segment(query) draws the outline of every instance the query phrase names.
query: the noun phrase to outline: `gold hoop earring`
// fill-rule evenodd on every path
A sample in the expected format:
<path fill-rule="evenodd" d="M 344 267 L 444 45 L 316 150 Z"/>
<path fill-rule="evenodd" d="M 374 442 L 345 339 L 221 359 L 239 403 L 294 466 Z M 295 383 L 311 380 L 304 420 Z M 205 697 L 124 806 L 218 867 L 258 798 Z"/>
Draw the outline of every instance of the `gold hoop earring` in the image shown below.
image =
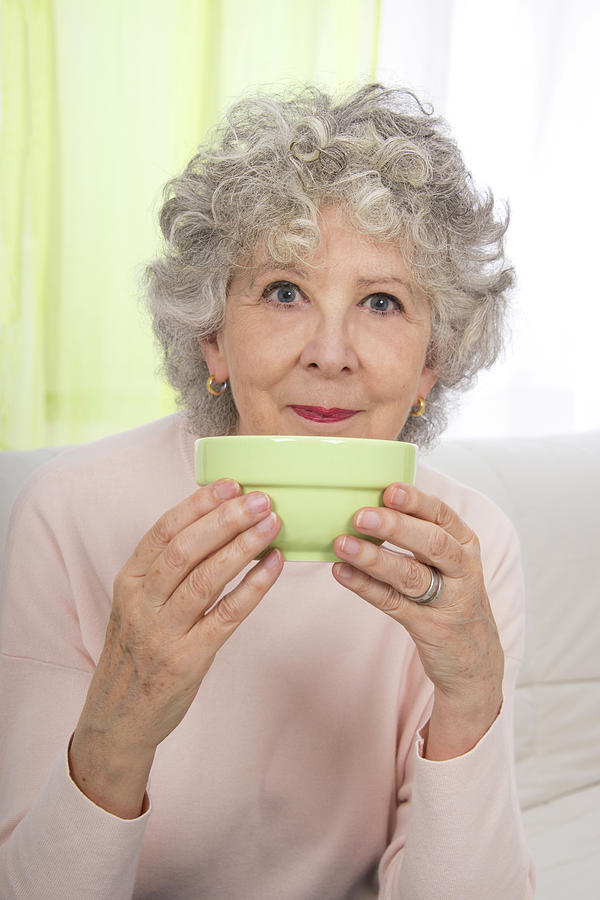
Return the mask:
<path fill-rule="evenodd" d="M 211 374 L 206 382 L 206 387 L 209 393 L 216 396 L 220 396 L 222 394 L 227 390 L 228 386 L 228 381 L 221 383 L 217 389 L 215 386 L 215 375 Z"/>
<path fill-rule="evenodd" d="M 413 417 L 417 417 L 421 416 L 424 412 L 426 407 L 426 402 L 425 398 L 419 395 L 416 402 L 415 406 L 411 408 L 410 415 Z"/>

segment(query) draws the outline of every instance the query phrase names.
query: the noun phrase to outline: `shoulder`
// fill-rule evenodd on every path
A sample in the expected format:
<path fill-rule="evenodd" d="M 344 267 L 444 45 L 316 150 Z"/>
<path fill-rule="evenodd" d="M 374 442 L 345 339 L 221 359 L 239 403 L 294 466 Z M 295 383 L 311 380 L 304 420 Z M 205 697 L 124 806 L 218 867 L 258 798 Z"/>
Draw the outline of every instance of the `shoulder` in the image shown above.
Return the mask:
<path fill-rule="evenodd" d="M 105 498 L 125 487 L 146 483 L 155 485 L 162 472 L 166 477 L 176 470 L 184 477 L 193 473 L 191 466 L 193 437 L 185 432 L 185 422 L 181 414 L 173 414 L 148 424 L 91 442 L 66 448 L 35 469 L 26 481 L 17 501 L 18 505 L 30 499 L 55 499 L 57 492 L 64 498 L 80 493 L 87 497 L 101 490 Z"/>
<path fill-rule="evenodd" d="M 143 465 L 166 455 L 172 455 L 181 442 L 185 428 L 185 421 L 180 414 L 176 413 L 152 422 L 84 444 L 70 446 L 62 450 L 35 472 L 30 482 L 34 483 L 38 478 L 61 472 L 84 473 L 97 469 L 109 471 L 114 468 L 126 466 L 136 461 Z"/>
<path fill-rule="evenodd" d="M 187 432 L 182 414 L 174 414 L 146 425 L 87 444 L 68 448 L 34 470 L 25 483 L 15 502 L 11 517 L 10 532 L 26 530 L 36 521 L 59 541 L 66 534 L 76 537 L 78 542 L 87 542 L 95 536 L 106 540 L 112 531 L 114 539 L 123 538 L 130 532 L 139 536 L 161 515 L 196 488 L 193 470 L 193 436 Z"/>

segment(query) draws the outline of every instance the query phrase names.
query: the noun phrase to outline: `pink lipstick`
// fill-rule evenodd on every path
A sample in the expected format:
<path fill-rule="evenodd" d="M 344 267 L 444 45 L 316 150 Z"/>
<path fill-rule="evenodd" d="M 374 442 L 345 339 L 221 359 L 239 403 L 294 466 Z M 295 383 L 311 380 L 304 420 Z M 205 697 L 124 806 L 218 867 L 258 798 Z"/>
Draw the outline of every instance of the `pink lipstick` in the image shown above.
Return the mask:
<path fill-rule="evenodd" d="M 306 419 L 317 422 L 324 423 L 331 422 L 329 423 L 338 422 L 347 419 L 355 415 L 359 411 L 336 408 L 328 408 L 309 406 L 302 406 L 292 405 L 291 407 L 297 414 Z"/>

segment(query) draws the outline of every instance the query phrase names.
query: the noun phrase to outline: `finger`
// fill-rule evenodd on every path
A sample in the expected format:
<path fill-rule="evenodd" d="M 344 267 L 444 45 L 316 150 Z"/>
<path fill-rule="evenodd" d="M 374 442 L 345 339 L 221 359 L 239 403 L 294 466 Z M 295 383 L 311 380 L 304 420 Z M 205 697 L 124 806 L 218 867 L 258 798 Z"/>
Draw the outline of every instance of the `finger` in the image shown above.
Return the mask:
<path fill-rule="evenodd" d="M 354 567 L 382 584 L 391 586 L 393 590 L 410 600 L 423 595 L 431 586 L 431 570 L 411 556 L 405 553 L 394 553 L 381 547 L 377 547 L 369 541 L 362 541 L 350 535 L 343 535 L 334 541 L 333 548 L 338 556 Z"/>
<path fill-rule="evenodd" d="M 384 507 L 361 509 L 354 517 L 353 523 L 356 530 L 364 534 L 378 538 L 395 546 L 411 552 L 416 559 L 438 568 L 442 573 L 450 577 L 459 577 L 464 574 L 468 564 L 466 548 L 440 526 L 414 516 Z"/>
<path fill-rule="evenodd" d="M 143 581 L 149 598 L 160 605 L 168 599 L 190 573 L 202 562 L 237 536 L 269 515 L 271 504 L 270 498 L 262 492 L 254 492 L 224 502 L 176 534 L 153 564 Z M 240 564 L 237 572 L 244 566 Z"/>
<path fill-rule="evenodd" d="M 280 575 L 283 568 L 283 557 L 280 550 L 274 549 L 250 570 L 237 587 L 224 596 L 215 607 L 194 626 L 200 639 L 202 648 L 208 645 L 213 647 L 215 654 L 244 619 L 252 612 Z"/>
<path fill-rule="evenodd" d="M 451 507 L 435 496 L 424 493 L 412 485 L 396 483 L 389 486 L 384 492 L 383 499 L 385 506 L 395 509 L 436 525 L 446 531 L 461 544 L 469 544 L 475 537 L 473 532 Z"/>
<path fill-rule="evenodd" d="M 391 586 L 374 578 L 364 571 L 342 563 L 335 563 L 332 572 L 336 580 L 378 609 L 384 612 L 403 624 L 410 615 L 410 606 L 415 607 L 416 605 Z"/>
<path fill-rule="evenodd" d="M 281 527 L 281 521 L 275 513 L 270 513 L 267 517 L 245 530 L 213 554 L 209 556 L 193 569 L 182 583 L 163 605 L 163 613 L 176 633 L 188 630 L 217 600 L 227 585 L 247 567 L 275 538 Z"/>
<path fill-rule="evenodd" d="M 367 573 L 346 563 L 336 563 L 331 569 L 336 581 L 378 609 L 387 614 L 406 628 L 420 647 L 419 653 L 426 647 L 428 653 L 436 645 L 432 641 L 435 632 L 441 651 L 445 647 L 447 652 L 452 653 L 452 645 L 457 641 L 459 633 L 464 634 L 466 643 L 469 643 L 469 636 L 465 629 L 474 622 L 474 613 L 461 614 L 457 615 L 451 598 L 442 593 L 441 597 L 432 604 L 418 604 L 388 583 L 378 580 Z M 490 611 L 490 615 L 475 614 L 478 623 L 494 621 Z M 450 637 L 447 633 L 450 626 Z M 440 626 L 444 632 L 439 631 Z"/>
<path fill-rule="evenodd" d="M 200 488 L 183 501 L 170 509 L 158 519 L 140 541 L 125 567 L 127 574 L 136 577 L 145 575 L 154 561 L 165 549 L 177 534 L 227 500 L 231 499 L 241 493 L 241 485 L 230 479 L 223 479 Z"/>

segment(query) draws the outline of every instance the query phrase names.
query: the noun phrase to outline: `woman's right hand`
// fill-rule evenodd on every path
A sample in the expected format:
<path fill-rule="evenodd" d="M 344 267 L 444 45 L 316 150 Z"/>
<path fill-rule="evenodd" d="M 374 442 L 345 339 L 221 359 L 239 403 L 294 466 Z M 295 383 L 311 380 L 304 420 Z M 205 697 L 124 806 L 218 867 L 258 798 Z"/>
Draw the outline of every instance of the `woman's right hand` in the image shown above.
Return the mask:
<path fill-rule="evenodd" d="M 282 572 L 283 558 L 275 549 L 248 571 L 240 583 L 216 603 L 224 588 L 275 538 L 281 526 L 266 495 L 256 492 L 241 497 L 240 485 L 228 479 L 203 487 L 163 515 L 145 535 L 115 580 L 113 602 L 104 646 L 69 751 L 71 777 L 94 803 L 123 818 L 136 818 L 142 810 L 147 781 L 157 745 L 178 725 L 188 710 L 218 650 L 260 601 Z"/>

